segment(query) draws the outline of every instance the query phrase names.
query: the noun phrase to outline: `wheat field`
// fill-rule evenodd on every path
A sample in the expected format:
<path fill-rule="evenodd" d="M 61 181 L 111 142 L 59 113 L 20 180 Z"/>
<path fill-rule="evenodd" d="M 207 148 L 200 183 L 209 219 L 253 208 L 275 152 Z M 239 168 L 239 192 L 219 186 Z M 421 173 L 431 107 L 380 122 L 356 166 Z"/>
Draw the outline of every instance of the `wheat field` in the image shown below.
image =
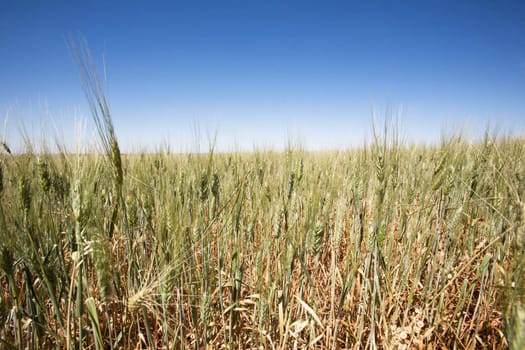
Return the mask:
<path fill-rule="evenodd" d="M 375 131 L 372 143 L 349 151 L 315 153 L 291 148 L 282 152 L 214 153 L 213 144 L 208 153 L 171 154 L 167 151 L 122 155 L 105 97 L 89 57 L 77 50 L 83 81 L 99 137 L 99 148 L 69 152 L 49 152 L 44 144 L 39 151 L 27 141 L 25 152 L 14 154 L 3 141 L 0 155 L 0 349 L 142 349 L 474 349 L 525 348 L 525 310 L 524 299 L 525 251 L 525 138 L 493 135 L 488 131 L 481 140 L 472 144 L 459 136 L 444 137 L 438 145 L 416 146 L 403 143 L 393 128 Z"/>
<path fill-rule="evenodd" d="M 511 137 L 492 138 L 488 133 L 482 142 L 472 144 L 453 136 L 434 146 L 406 146 L 393 136 L 379 137 L 370 145 L 351 151 L 316 153 L 290 149 L 283 152 L 180 154 L 159 153 L 121 155 L 116 140 L 109 135 L 107 152 L 49 154 L 28 149 L 24 154 L 11 155 L 5 142 L 1 157 L 0 264 L 2 291 L 0 302 L 0 347 L 24 349 L 53 348 L 146 348 L 175 349 L 214 348 L 439 349 L 503 348 L 509 343 L 516 349 L 523 348 L 523 298 L 525 207 L 523 201 L 525 185 L 525 140 Z"/>

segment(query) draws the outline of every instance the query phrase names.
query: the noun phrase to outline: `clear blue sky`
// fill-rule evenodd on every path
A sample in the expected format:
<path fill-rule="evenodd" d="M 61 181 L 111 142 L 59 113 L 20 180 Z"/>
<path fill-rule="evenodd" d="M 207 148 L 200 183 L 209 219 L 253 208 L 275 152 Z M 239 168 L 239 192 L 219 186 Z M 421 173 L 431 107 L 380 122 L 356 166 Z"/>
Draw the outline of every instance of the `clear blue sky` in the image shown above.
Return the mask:
<path fill-rule="evenodd" d="M 92 122 L 81 87 L 79 71 L 68 47 L 68 36 L 85 36 L 98 65 L 105 58 L 109 86 L 108 95 L 119 140 L 126 152 L 147 147 L 154 149 L 168 142 L 174 150 L 192 150 L 195 145 L 195 128 L 200 128 L 204 146 L 207 132 L 218 131 L 218 148 L 224 150 L 251 149 L 255 146 L 281 148 L 291 139 L 300 141 L 309 149 L 320 149 L 358 145 L 370 134 L 371 112 L 374 108 L 382 116 L 387 108 L 401 112 L 402 131 L 408 141 L 431 142 L 438 140 L 443 129 L 451 132 L 464 127 L 473 137 L 481 132 L 489 121 L 502 131 L 522 135 L 525 128 L 525 2 L 521 1 L 247 1 L 41 1 L 5 0 L 0 3 L 0 114 L 2 125 L 0 135 L 12 144 L 20 144 L 22 125 L 31 137 L 59 135 L 68 145 L 73 142 L 76 121 L 85 120 L 88 140 L 92 135 Z"/>

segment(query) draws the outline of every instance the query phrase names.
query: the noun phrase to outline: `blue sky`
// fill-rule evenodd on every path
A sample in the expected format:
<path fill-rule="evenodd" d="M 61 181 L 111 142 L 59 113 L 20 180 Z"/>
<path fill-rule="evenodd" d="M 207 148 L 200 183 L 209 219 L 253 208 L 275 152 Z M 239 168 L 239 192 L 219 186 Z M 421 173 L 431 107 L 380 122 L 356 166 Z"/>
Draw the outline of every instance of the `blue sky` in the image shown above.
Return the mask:
<path fill-rule="evenodd" d="M 200 130 L 202 147 L 206 148 L 207 134 L 218 133 L 217 146 L 220 150 L 264 148 L 283 148 L 291 139 L 310 149 L 342 148 L 362 144 L 370 135 L 372 110 L 376 111 L 381 119 L 389 110 L 401 115 L 401 130 L 407 141 L 432 142 L 438 140 L 443 130 L 454 132 L 462 127 L 471 137 L 480 134 L 489 122 L 502 133 L 525 134 L 525 4 L 521 1 L 258 1 L 21 1 L 7 0 L 0 3 L 0 115 L 3 124 L 0 135 L 13 145 L 21 145 L 22 129 L 31 137 L 52 139 L 57 135 L 65 144 L 72 145 L 78 121 L 85 121 L 85 138 L 89 140 L 93 134 L 92 122 L 81 86 L 79 71 L 68 46 L 68 37 L 85 37 L 100 69 L 104 58 L 108 79 L 108 96 L 119 141 L 126 151 L 157 148 L 167 144 L 179 152 L 196 148 L 196 129 Z"/>

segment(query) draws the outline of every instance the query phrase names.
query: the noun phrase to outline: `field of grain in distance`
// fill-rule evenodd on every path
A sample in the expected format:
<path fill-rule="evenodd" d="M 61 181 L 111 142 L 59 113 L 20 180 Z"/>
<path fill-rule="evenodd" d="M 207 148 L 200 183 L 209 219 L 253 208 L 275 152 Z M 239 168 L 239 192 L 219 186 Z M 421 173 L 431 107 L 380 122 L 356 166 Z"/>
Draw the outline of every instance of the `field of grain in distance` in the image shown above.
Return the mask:
<path fill-rule="evenodd" d="M 165 153 L 124 155 L 110 143 L 107 152 L 81 154 L 34 152 L 12 155 L 5 146 L 0 157 L 0 275 L 2 286 L 0 305 L 0 337 L 3 348 L 153 348 L 166 349 L 219 348 L 418 349 L 465 348 L 504 348 L 508 342 L 517 350 L 523 343 L 523 321 L 525 139 L 508 137 L 493 138 L 488 133 L 482 141 L 473 144 L 453 136 L 434 146 L 410 146 L 399 143 L 395 137 L 377 138 L 373 144 L 344 152 L 313 153 L 290 149 L 283 152 L 176 154 Z"/>

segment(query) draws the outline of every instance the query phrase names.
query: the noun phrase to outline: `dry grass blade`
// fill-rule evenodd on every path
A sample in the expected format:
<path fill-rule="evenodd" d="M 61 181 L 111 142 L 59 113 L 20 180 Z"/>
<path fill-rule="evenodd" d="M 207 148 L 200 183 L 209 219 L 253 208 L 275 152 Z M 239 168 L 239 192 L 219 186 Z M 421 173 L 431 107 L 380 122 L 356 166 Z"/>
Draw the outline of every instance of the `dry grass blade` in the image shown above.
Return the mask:
<path fill-rule="evenodd" d="M 311 316 L 322 329 L 324 329 L 324 327 L 319 317 L 311 307 L 298 296 L 296 294 L 295 297 L 299 302 L 304 310 Z"/>

